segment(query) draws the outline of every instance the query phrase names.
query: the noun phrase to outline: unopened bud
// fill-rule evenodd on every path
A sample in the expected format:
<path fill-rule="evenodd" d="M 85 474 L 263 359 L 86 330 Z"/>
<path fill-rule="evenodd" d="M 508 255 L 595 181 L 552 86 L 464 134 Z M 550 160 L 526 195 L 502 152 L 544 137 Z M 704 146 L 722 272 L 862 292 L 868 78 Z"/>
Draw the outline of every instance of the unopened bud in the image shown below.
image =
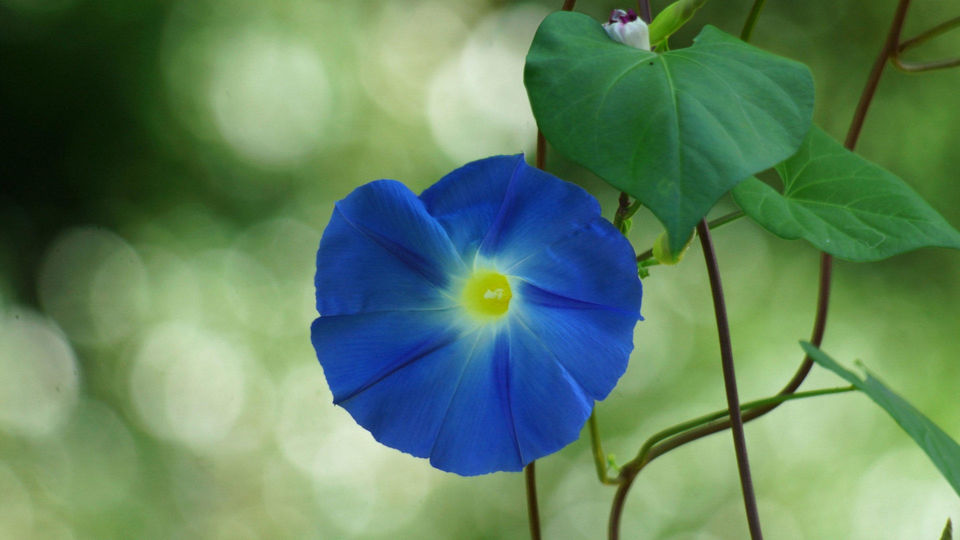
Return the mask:
<path fill-rule="evenodd" d="M 652 249 L 654 258 L 662 264 L 667 265 L 674 265 L 680 262 L 692 242 L 693 237 L 692 233 L 686 244 L 678 251 L 674 253 L 669 244 L 668 235 L 665 231 L 657 239 L 654 244 Z"/>
<path fill-rule="evenodd" d="M 629 46 L 640 49 L 650 51 L 649 31 L 647 24 L 632 10 L 625 11 L 620 9 L 615 9 L 611 14 L 608 22 L 603 24 L 603 28 L 611 39 Z"/>

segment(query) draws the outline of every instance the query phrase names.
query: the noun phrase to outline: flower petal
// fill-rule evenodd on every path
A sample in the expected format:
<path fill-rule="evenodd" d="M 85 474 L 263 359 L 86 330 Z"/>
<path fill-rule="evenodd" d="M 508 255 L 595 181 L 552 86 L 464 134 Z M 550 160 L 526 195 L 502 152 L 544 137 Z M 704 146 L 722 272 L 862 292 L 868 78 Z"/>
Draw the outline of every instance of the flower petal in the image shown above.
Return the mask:
<path fill-rule="evenodd" d="M 395 314 L 363 314 L 351 316 L 319 319 L 313 325 L 313 338 L 329 381 L 337 403 L 342 406 L 381 443 L 419 457 L 428 457 L 433 449 L 442 425 L 467 366 L 479 352 L 476 334 L 465 337 L 460 333 L 432 327 L 436 321 L 411 324 Z M 455 459 L 451 470 L 463 462 Z M 370 369 L 369 364 L 377 364 L 379 369 Z"/>
<path fill-rule="evenodd" d="M 565 237 L 541 248 L 505 271 L 534 286 L 555 296 L 626 312 L 633 313 L 634 321 L 642 318 L 639 313 L 643 288 L 637 274 L 637 267 L 633 249 L 625 237 L 604 219 L 597 217 L 589 223 Z M 553 303 L 557 299 L 530 290 L 530 301 Z"/>
<path fill-rule="evenodd" d="M 333 315 L 395 309 L 421 309 L 448 306 L 454 303 L 442 292 L 452 273 L 462 273 L 463 263 L 445 231 L 425 210 L 422 203 L 401 183 L 382 179 L 359 187 L 337 204 L 330 222 L 324 232 L 317 255 L 317 308 L 322 315 Z"/>
<path fill-rule="evenodd" d="M 511 266 L 547 245 L 559 240 L 599 217 L 600 207 L 596 199 L 578 186 L 561 180 L 538 169 L 529 166 L 521 161 L 509 184 L 498 215 L 483 241 L 478 252 L 486 258 L 495 259 L 499 265 Z"/>
<path fill-rule="evenodd" d="M 515 172 L 523 162 L 523 155 L 491 157 L 469 163 L 451 172 L 421 194 L 420 198 L 427 210 L 446 230 L 461 255 L 474 254 L 494 222 L 500 210 L 508 185 Z"/>
<path fill-rule="evenodd" d="M 510 330 L 510 346 L 511 360 L 509 378 L 509 392 L 512 416 L 518 440 L 518 445 L 525 464 L 532 460 L 557 451 L 578 438 L 581 428 L 591 413 L 595 401 L 586 395 L 581 385 L 563 366 L 556 356 L 555 344 L 544 342 L 518 319 L 514 317 Z"/>
<path fill-rule="evenodd" d="M 415 362 L 454 341 L 460 334 L 459 329 L 452 328 L 453 310 L 425 310 L 417 312 L 378 312 L 333 316 L 323 316 L 315 320 L 311 328 L 311 338 L 321 365 L 334 398 L 334 403 L 340 404 L 372 386 L 409 363 Z"/>
<path fill-rule="evenodd" d="M 478 250 L 486 257 L 495 259 L 501 264 L 509 265 L 529 255 L 532 249 L 544 243 L 548 244 L 566 235 L 600 214 L 600 209 L 596 200 L 582 189 L 526 164 L 522 154 L 513 156 L 497 156 L 473 162 L 450 173 L 422 194 L 421 198 L 428 210 L 444 227 L 463 256 L 468 257 Z"/>
<path fill-rule="evenodd" d="M 437 468 L 467 476 L 499 471 L 520 471 L 526 462 L 521 457 L 511 413 L 509 385 L 512 358 L 506 334 L 484 329 L 475 334 L 479 337 L 462 374 L 431 453 L 430 463 Z"/>
<path fill-rule="evenodd" d="M 636 313 L 580 302 L 548 293 L 527 284 L 522 289 L 523 301 L 511 315 L 528 330 L 529 336 L 517 331 L 513 340 L 527 343 L 533 339 L 552 353 L 552 361 L 556 361 L 583 390 L 588 399 L 599 400 L 606 398 L 626 369 L 628 360 L 633 347 L 633 330 L 638 318 Z M 533 345 L 527 344 L 526 349 L 535 350 Z"/>
<path fill-rule="evenodd" d="M 412 316 L 408 313 L 374 313 L 317 318 L 312 327 L 312 338 L 336 403 L 343 407 L 381 443 L 419 457 L 430 457 L 434 467 L 464 475 L 473 475 L 502 470 L 519 470 L 522 465 L 516 442 L 507 394 L 509 353 L 507 342 L 488 330 L 466 334 L 448 322 L 449 312 L 434 312 Z"/>

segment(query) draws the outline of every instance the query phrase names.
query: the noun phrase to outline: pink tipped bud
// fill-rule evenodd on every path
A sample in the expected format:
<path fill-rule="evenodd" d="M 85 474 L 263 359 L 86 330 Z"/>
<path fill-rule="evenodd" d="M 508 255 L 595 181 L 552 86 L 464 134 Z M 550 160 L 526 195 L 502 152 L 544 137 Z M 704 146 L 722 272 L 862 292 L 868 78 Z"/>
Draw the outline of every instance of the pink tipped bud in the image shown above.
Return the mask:
<path fill-rule="evenodd" d="M 632 10 L 627 10 L 615 9 L 611 14 L 608 22 L 603 24 L 603 27 L 610 38 L 616 41 L 635 48 L 649 51 L 650 49 L 648 25 Z"/>

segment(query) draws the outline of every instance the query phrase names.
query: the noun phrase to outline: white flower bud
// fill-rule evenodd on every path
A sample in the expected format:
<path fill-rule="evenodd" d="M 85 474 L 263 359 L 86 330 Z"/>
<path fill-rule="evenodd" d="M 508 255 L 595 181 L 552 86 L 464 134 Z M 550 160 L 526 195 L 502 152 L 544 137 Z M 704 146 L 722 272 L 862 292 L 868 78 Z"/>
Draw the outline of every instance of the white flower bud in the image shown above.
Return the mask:
<path fill-rule="evenodd" d="M 615 9 L 611 14 L 608 22 L 603 24 L 604 29 L 610 38 L 616 41 L 632 47 L 649 51 L 650 49 L 648 25 L 632 10 L 625 11 L 620 9 Z"/>

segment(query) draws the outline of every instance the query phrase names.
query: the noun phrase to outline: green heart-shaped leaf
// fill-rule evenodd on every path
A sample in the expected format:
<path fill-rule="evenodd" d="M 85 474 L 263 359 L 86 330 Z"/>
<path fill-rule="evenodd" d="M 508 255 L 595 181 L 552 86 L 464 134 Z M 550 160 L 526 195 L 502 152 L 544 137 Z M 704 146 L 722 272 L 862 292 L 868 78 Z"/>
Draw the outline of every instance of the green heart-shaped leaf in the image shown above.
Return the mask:
<path fill-rule="evenodd" d="M 546 17 L 537 32 L 526 60 L 525 82 L 533 111 L 542 132 L 559 151 L 649 207 L 669 231 L 669 245 L 683 248 L 693 228 L 723 194 L 752 174 L 775 165 L 795 152 L 810 126 L 813 101 L 813 83 L 808 69 L 802 64 L 767 53 L 707 25 L 691 47 L 658 54 L 633 48 L 613 41 L 593 18 L 579 13 L 558 12 Z"/>
<path fill-rule="evenodd" d="M 815 346 L 806 342 L 801 342 L 802 348 L 816 363 L 832 371 L 849 382 L 885 410 L 923 450 L 948 481 L 956 492 L 960 496 L 960 445 L 926 417 L 901 397 L 890 390 L 867 371 L 865 379 L 846 369 Z"/>
<path fill-rule="evenodd" d="M 960 234 L 903 181 L 881 167 L 849 151 L 819 128 L 813 127 L 796 155 L 776 167 L 785 185 L 782 194 L 754 177 L 743 182 L 733 190 L 734 198 L 748 216 L 773 233 L 787 239 L 803 238 L 822 251 L 850 261 L 875 261 L 924 246 L 960 248 Z"/>

